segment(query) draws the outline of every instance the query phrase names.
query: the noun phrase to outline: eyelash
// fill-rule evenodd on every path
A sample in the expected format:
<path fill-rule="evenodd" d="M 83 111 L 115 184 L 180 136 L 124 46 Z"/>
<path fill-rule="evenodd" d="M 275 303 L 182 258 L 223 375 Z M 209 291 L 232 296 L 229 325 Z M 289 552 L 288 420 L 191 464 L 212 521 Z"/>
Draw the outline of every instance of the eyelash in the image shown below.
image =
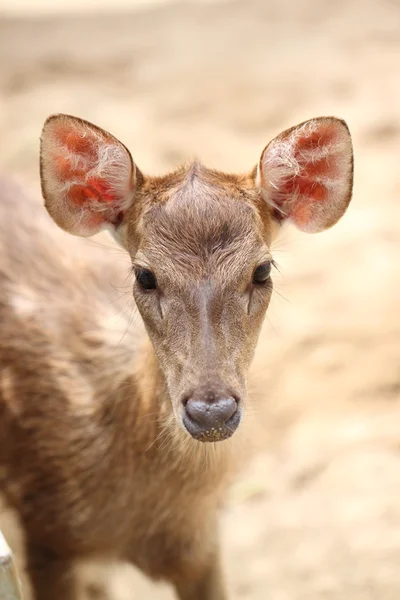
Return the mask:
<path fill-rule="evenodd" d="M 135 276 L 137 283 L 142 290 L 146 292 L 149 292 L 157 289 L 157 280 L 153 272 L 149 269 L 144 268 L 136 266 L 133 267 L 133 272 Z"/>
<path fill-rule="evenodd" d="M 143 291 L 149 292 L 157 289 L 157 280 L 154 274 L 151 270 L 146 268 L 140 267 L 133 265 L 132 270 L 136 279 L 136 281 Z M 274 260 L 270 258 L 270 260 L 260 264 L 254 269 L 253 274 L 253 278 L 252 283 L 255 285 L 260 287 L 264 285 L 269 281 L 271 273 L 272 268 L 279 270 Z M 256 272 L 263 267 L 269 267 L 267 275 L 264 279 L 258 281 L 254 279 Z"/>
<path fill-rule="evenodd" d="M 270 279 L 272 268 L 277 268 L 275 261 L 271 259 L 262 263 L 261 263 L 254 269 L 253 274 L 253 279 L 252 281 L 253 285 L 260 287 L 267 284 Z M 259 271 L 259 275 L 263 276 L 265 275 L 264 279 L 256 280 L 257 271 Z M 262 273 L 263 267 L 265 271 L 266 269 L 266 273 Z"/>

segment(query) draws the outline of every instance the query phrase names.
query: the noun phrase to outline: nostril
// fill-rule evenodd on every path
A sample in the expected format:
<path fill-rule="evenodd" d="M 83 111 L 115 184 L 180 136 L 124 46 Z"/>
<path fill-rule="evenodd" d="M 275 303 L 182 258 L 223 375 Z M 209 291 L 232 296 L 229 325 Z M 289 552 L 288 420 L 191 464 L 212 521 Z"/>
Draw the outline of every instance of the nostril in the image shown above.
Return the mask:
<path fill-rule="evenodd" d="M 182 405 L 186 408 L 186 406 L 189 400 L 191 400 L 191 396 L 189 394 L 188 396 L 184 396 L 181 400 Z"/>
<path fill-rule="evenodd" d="M 224 422 L 228 421 L 236 412 L 238 408 L 237 401 L 232 397 L 228 397 L 219 400 L 216 404 L 216 411 L 220 413 L 222 418 Z"/>
<path fill-rule="evenodd" d="M 207 428 L 222 425 L 231 419 L 238 409 L 238 404 L 235 398 L 228 396 L 229 397 L 220 398 L 211 402 L 194 398 L 189 398 L 185 404 L 185 410 L 190 419 L 191 419 L 201 426 Z"/>

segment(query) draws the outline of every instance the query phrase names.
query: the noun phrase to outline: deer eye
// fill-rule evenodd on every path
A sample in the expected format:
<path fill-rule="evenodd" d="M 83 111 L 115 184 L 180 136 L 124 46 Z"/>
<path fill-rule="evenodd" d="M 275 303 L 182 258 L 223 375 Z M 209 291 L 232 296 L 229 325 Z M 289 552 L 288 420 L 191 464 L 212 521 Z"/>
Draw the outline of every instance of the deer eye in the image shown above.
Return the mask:
<path fill-rule="evenodd" d="M 271 262 L 265 262 L 256 267 L 256 268 L 253 273 L 253 284 L 260 285 L 266 282 L 269 278 L 271 274 L 271 269 L 272 267 Z"/>
<path fill-rule="evenodd" d="M 134 270 L 137 282 L 142 289 L 147 291 L 156 289 L 157 285 L 156 279 L 154 274 L 150 270 L 137 267 L 135 267 Z"/>

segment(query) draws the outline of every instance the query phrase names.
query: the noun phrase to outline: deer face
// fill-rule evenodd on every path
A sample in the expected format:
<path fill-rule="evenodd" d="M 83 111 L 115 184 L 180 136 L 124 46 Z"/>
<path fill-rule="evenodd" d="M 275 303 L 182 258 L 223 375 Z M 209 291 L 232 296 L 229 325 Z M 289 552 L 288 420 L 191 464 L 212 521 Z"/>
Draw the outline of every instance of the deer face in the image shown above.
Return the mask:
<path fill-rule="evenodd" d="M 272 259 L 269 249 L 272 228 L 265 203 L 258 201 L 251 178 L 231 177 L 205 169 L 199 165 L 193 166 L 157 182 L 156 197 L 151 184 L 141 190 L 148 204 L 137 220 L 128 216 L 128 229 L 125 236 L 126 245 L 131 256 L 135 275 L 134 296 L 166 378 L 176 417 L 195 438 L 202 439 L 224 439 L 233 433 L 239 423 L 246 394 L 245 379 L 272 290 L 271 276 Z"/>
<path fill-rule="evenodd" d="M 249 175 L 231 176 L 194 164 L 161 178 L 144 177 L 134 164 L 127 149 L 111 135 L 84 121 L 62 115 L 47 120 L 42 135 L 41 171 L 43 193 L 49 213 L 61 227 L 77 235 L 92 235 L 102 228 L 109 228 L 131 256 L 134 276 L 133 293 L 164 375 L 177 421 L 194 438 L 201 441 L 217 441 L 229 438 L 239 425 L 246 398 L 246 376 L 272 292 L 271 270 L 273 262 L 269 247 L 280 222 L 290 219 L 302 230 L 319 231 L 333 225 L 344 213 L 350 200 L 352 185 L 352 146 L 347 126 L 339 119 L 323 118 L 307 122 L 283 133 L 266 147 L 256 168 Z"/>

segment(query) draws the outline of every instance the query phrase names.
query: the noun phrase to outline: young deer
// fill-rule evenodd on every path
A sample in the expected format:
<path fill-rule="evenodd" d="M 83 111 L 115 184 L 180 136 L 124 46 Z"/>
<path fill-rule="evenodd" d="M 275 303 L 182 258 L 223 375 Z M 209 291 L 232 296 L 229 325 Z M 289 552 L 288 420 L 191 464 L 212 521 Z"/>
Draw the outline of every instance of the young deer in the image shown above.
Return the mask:
<path fill-rule="evenodd" d="M 220 570 L 217 528 L 217 509 L 235 458 L 234 443 L 225 442 L 238 428 L 246 407 L 246 376 L 271 294 L 271 243 L 283 221 L 290 220 L 302 230 L 317 233 L 335 224 L 347 209 L 352 193 L 353 163 L 351 137 L 344 121 L 330 117 L 311 120 L 282 133 L 264 149 L 257 167 L 245 175 L 227 175 L 195 163 L 162 177 L 143 176 L 125 146 L 100 128 L 78 118 L 58 114 L 47 119 L 41 136 L 41 180 L 46 209 L 59 227 L 76 236 L 91 236 L 107 228 L 128 254 L 132 263 L 133 297 L 143 321 L 121 336 L 130 321 L 113 330 L 109 309 L 114 300 L 112 255 L 101 259 L 84 241 L 69 237 L 51 223 L 46 212 L 11 184 L 1 184 L 0 348 L 0 489 L 22 520 L 27 540 L 27 566 L 36 600 L 75 600 L 76 588 L 72 567 L 77 559 L 99 556 L 129 560 L 152 578 L 170 581 L 180 600 L 223 600 L 227 598 Z"/>

